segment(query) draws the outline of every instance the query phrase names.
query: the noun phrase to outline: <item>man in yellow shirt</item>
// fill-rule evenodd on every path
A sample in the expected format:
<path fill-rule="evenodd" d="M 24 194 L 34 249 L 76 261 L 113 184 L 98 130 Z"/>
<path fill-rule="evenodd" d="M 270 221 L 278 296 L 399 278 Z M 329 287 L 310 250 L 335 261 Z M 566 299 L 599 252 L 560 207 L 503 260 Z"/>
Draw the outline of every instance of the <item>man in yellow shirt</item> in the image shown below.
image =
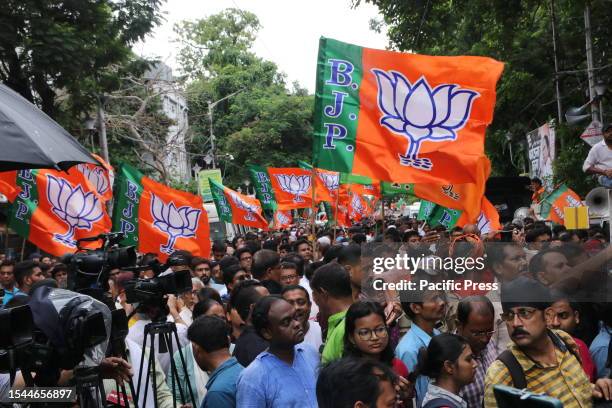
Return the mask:
<path fill-rule="evenodd" d="M 600 379 L 594 384 L 590 384 L 578 358 L 578 349 L 572 337 L 562 331 L 546 329 L 545 311 L 550 305 L 551 296 L 547 288 L 538 282 L 525 277 L 520 277 L 502 286 L 501 296 L 503 312 L 502 317 L 506 323 L 512 340 L 507 351 L 503 353 L 491 365 L 487 371 L 485 379 L 485 408 L 497 407 L 493 388 L 496 384 L 525 388 L 531 392 L 545 394 L 561 401 L 565 408 L 591 407 L 593 398 L 612 399 L 612 379 Z M 522 375 L 516 376 L 511 374 L 511 364 L 515 366 Z"/>

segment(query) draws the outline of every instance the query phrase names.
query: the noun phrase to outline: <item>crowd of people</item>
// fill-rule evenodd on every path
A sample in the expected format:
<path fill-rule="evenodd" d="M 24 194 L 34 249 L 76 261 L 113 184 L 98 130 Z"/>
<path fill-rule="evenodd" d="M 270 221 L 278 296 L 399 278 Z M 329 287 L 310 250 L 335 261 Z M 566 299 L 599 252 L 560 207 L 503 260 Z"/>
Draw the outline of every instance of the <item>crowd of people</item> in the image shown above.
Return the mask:
<path fill-rule="evenodd" d="M 141 355 L 146 325 L 161 318 L 176 323 L 178 343 L 167 347 L 155 341 L 145 352 L 154 352 L 157 405 L 170 408 L 175 398 L 183 406 L 208 408 L 245 407 L 441 407 L 462 408 L 497 407 L 499 398 L 510 398 L 494 386 L 505 385 L 556 398 L 567 408 L 584 407 L 612 399 L 611 360 L 612 308 L 608 293 L 610 278 L 608 263 L 612 256 L 604 230 L 596 226 L 587 231 L 569 231 L 527 218 L 504 226 L 504 231 L 481 234 L 475 224 L 447 231 L 443 228 L 432 229 L 413 218 L 400 216 L 381 221 L 362 222 L 347 229 L 310 229 L 309 224 L 275 232 L 249 232 L 228 242 L 213 242 L 210 258 L 194 256 L 187 251 L 175 251 L 167 261 L 168 269 L 160 272 L 155 254 L 142 254 L 137 271 L 118 268 L 108 271 L 108 294 L 117 309 L 123 309 L 128 317 L 127 358 L 107 359 L 105 390 L 113 390 L 112 380 L 139 379 L 137 356 Z M 26 261 L 1 260 L 0 269 L 4 309 L 27 303 L 28 298 L 39 286 L 70 287 L 69 268 L 54 257 L 34 253 Z M 125 283 L 188 270 L 192 280 L 191 290 L 166 297 L 166 305 L 127 302 Z M 398 254 L 425 259 L 483 258 L 485 268 L 467 268 L 462 273 L 432 266 L 408 270 L 387 267 L 381 274 L 371 272 L 375 257 L 392 258 Z M 440 290 L 436 284 L 452 279 L 494 283 L 493 290 Z M 429 284 L 414 290 L 374 290 L 377 279 L 389 283 L 426 280 Z M 152 391 L 144 401 L 139 394 L 140 406 L 154 406 Z M 18 375 L 13 387 L 23 386 L 23 379 Z M 5 378 L 0 392 L 6 392 L 10 385 Z"/>

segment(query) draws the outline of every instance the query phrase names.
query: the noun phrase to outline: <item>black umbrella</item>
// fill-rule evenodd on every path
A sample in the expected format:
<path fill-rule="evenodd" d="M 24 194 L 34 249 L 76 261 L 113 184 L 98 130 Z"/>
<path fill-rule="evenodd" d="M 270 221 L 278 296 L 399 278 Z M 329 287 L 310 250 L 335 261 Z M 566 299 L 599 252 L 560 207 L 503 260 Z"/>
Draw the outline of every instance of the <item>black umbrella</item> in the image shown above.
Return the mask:
<path fill-rule="evenodd" d="M 5 171 L 23 169 L 48 168 L 65 170 L 79 163 L 86 163 L 99 164 L 82 145 L 63 128 L 38 108 L 5 85 L 0 84 L 0 171 Z"/>

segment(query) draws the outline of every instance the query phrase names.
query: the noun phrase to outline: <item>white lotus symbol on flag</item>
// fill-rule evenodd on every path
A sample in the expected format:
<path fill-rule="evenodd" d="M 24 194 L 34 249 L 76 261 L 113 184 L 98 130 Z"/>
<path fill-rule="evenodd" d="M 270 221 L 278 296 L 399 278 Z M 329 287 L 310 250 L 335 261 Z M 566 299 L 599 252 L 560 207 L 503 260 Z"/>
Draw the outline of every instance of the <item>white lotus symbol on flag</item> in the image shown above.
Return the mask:
<path fill-rule="evenodd" d="M 195 237 L 199 220 L 202 210 L 188 206 L 182 206 L 177 208 L 173 201 L 166 203 L 154 194 L 151 194 L 151 214 L 156 228 L 168 235 L 168 242 L 160 246 L 160 251 L 167 254 L 171 254 L 174 250 L 174 246 L 177 239 L 181 237 L 186 238 Z"/>
<path fill-rule="evenodd" d="M 230 193 L 232 199 L 238 208 L 248 212 L 243 218 L 247 221 L 256 221 L 256 219 L 253 215 L 253 213 L 259 213 L 260 207 L 254 204 L 249 203 L 242 198 L 236 193 Z"/>
<path fill-rule="evenodd" d="M 275 176 L 282 190 L 290 194 L 294 194 L 294 198 L 293 200 L 296 204 L 304 201 L 301 195 L 305 194 L 310 187 L 311 179 L 311 175 L 300 175 L 300 176 L 284 174 L 276 175 Z"/>
<path fill-rule="evenodd" d="M 339 181 L 340 177 L 339 173 L 334 174 L 332 173 L 319 173 L 319 176 L 328 190 L 331 191 L 335 191 L 338 189 L 339 185 Z"/>
<path fill-rule="evenodd" d="M 279 225 L 286 225 L 290 223 L 290 221 L 288 217 L 282 212 L 278 212 L 277 215 L 277 221 Z"/>
<path fill-rule="evenodd" d="M 54 234 L 52 239 L 71 248 L 76 248 L 76 242 L 73 238 L 77 229 L 91 230 L 95 222 L 102 218 L 104 213 L 98 197 L 91 191 L 86 193 L 79 183 L 74 189 L 65 179 L 47 174 L 47 188 L 46 192 L 47 198 L 53 212 L 57 217 L 68 225 L 68 231 L 64 234 Z"/>
<path fill-rule="evenodd" d="M 99 167 L 92 167 L 82 164 L 77 165 L 77 169 L 85 176 L 100 195 L 104 195 L 109 189 L 110 184 L 108 179 L 103 168 Z"/>
<path fill-rule="evenodd" d="M 372 69 L 378 83 L 378 107 L 383 114 L 379 123 L 391 131 L 404 137 L 408 140 L 408 145 L 405 155 L 399 154 L 399 160 L 401 165 L 429 171 L 434 166 L 430 159 L 418 157 L 422 142 L 426 141 L 439 142 L 448 140 L 453 141 L 457 139 L 457 132 L 465 126 L 470 115 L 473 102 L 481 94 L 472 90 L 462 89 L 458 84 L 441 84 L 432 89 L 424 76 L 411 85 L 404 75 L 395 71 L 385 71 L 378 69 Z"/>
<path fill-rule="evenodd" d="M 353 215 L 354 216 L 359 215 L 363 215 L 365 209 L 364 208 L 361 200 L 357 194 L 353 194 L 351 202 L 351 207 Z"/>

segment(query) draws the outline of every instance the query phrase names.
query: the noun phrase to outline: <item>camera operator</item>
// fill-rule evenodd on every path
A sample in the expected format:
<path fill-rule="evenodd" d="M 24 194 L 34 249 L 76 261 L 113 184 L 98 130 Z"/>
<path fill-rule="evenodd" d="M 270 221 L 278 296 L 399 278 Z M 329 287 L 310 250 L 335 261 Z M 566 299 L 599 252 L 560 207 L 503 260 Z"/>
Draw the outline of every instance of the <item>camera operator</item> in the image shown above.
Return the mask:
<path fill-rule="evenodd" d="M 175 351 L 188 344 L 187 333 L 188 324 L 181 318 L 180 309 L 176 296 L 169 294 L 166 298 L 166 305 L 161 306 L 156 302 L 144 302 L 137 305 L 133 305 L 136 311 L 132 317 L 133 323 L 129 329 L 127 339 L 137 344 L 142 345 L 144 341 L 144 336 L 145 326 L 155 320 L 159 320 L 160 316 L 167 316 L 167 320 L 175 322 L 180 345 L 172 338 L 172 349 Z M 188 251 L 175 251 L 168 259 L 166 265 L 171 268 L 158 276 L 166 276 L 181 271 L 190 271 L 191 255 Z M 160 342 L 156 341 L 154 346 L 157 357 L 164 372 L 169 373 L 171 355 L 167 346 L 160 349 Z"/>

